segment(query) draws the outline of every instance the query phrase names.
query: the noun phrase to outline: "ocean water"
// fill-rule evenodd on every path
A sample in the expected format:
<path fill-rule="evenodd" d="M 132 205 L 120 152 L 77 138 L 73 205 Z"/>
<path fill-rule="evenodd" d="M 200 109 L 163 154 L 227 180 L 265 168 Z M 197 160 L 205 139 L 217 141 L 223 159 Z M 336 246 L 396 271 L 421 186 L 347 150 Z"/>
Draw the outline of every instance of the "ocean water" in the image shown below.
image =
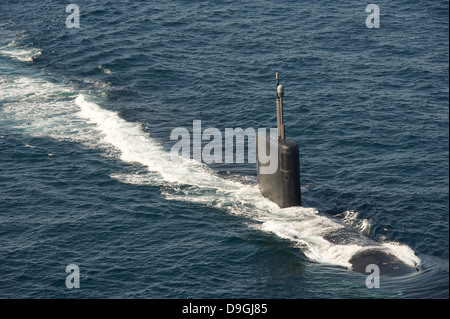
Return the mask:
<path fill-rule="evenodd" d="M 366 2 L 346 1 L 331 4 L 325 1 L 76 1 L 80 9 L 80 28 L 66 28 L 66 1 L 0 1 L 0 298 L 449 298 L 449 82 L 448 1 L 378 1 L 381 28 L 366 28 Z M 184 158 L 175 164 L 170 157 L 172 130 L 180 126 L 192 132 L 193 120 L 202 120 L 202 128 L 275 128 L 275 71 L 285 88 L 284 102 L 286 135 L 300 145 L 302 207 L 282 209 L 261 196 L 256 183 L 256 165 L 248 162 L 207 164 Z M 367 274 L 353 272 L 349 261 L 356 253 L 375 248 L 388 252 L 420 271 L 402 276 L 380 276 L 380 288 L 366 288 Z M 80 288 L 68 289 L 65 285 L 69 263 L 80 266 Z M 338 243 L 326 239 L 338 235 Z"/>

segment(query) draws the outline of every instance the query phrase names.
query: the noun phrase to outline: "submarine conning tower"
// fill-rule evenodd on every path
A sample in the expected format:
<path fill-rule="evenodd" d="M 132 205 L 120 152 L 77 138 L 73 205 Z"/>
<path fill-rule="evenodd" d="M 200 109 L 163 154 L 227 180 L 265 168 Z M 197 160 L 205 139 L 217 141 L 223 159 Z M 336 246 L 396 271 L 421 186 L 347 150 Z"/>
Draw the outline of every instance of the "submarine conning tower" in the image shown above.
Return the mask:
<path fill-rule="evenodd" d="M 285 129 L 283 119 L 283 106 L 284 88 L 279 83 L 278 71 L 276 74 L 276 87 L 277 97 L 276 101 L 277 115 L 277 126 L 278 136 L 276 137 L 266 134 L 264 135 L 256 134 L 257 180 L 262 195 L 279 205 L 282 208 L 301 205 L 300 178 L 300 173 L 299 150 L 298 144 L 291 140 L 285 138 Z M 258 145 L 264 145 L 265 142 L 266 155 L 273 159 L 277 159 L 275 172 L 268 173 L 261 169 L 271 164 L 259 157 Z M 270 152 L 275 152 L 278 154 L 270 154 Z"/>

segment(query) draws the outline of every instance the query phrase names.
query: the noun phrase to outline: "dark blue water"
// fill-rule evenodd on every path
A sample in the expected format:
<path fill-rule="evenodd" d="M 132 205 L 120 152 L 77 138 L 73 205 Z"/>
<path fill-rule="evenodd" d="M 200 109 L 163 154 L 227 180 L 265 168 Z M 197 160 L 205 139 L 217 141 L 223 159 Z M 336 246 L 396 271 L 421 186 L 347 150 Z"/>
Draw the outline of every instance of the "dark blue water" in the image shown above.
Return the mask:
<path fill-rule="evenodd" d="M 0 1 L 0 298 L 449 298 L 449 54 L 448 1 L 380 1 L 380 29 L 366 28 L 366 2 L 286 1 L 76 1 L 81 13 L 79 30 L 66 28 L 66 1 Z M 267 128 L 276 126 L 274 85 L 277 70 L 285 87 L 285 121 L 287 136 L 300 144 L 303 207 L 282 209 L 264 199 L 257 189 L 255 163 L 206 165 L 190 161 L 175 164 L 170 159 L 170 131 L 179 126 L 192 131 L 193 120 L 202 120 L 202 128 Z M 406 276 L 381 276 L 379 289 L 366 288 L 366 275 L 348 270 L 348 260 L 358 252 L 372 246 L 387 250 L 411 266 L 420 266 L 420 272 Z M 80 266 L 80 289 L 66 289 L 66 265 Z M 327 236 L 344 231 L 347 241 L 336 243 L 326 241 Z"/>

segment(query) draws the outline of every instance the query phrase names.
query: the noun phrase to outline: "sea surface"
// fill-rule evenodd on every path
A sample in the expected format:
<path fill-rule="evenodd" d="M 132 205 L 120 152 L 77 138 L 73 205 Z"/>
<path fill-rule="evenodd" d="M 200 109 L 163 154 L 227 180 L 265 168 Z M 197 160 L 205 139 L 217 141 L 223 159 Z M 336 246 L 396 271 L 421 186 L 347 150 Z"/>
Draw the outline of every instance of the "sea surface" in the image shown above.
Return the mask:
<path fill-rule="evenodd" d="M 367 2 L 359 1 L 156 1 L 101 1 L 73 0 L 80 12 L 79 28 L 66 27 L 68 1 L 32 0 L 1 0 L 0 5 L 0 298 L 441 298 L 449 296 L 449 2 L 440 0 L 418 1 L 376 1 L 380 11 L 380 28 L 367 28 Z M 300 146 L 302 207 L 282 209 L 259 194 L 255 163 L 202 163 L 185 157 L 173 162 L 170 152 L 177 140 L 169 138 L 174 128 L 185 128 L 193 137 L 193 121 L 201 121 L 202 129 L 276 128 L 275 97 L 275 71 L 285 89 L 284 104 L 286 135 Z M 367 274 L 351 271 L 351 257 L 373 247 L 387 251 L 419 271 L 403 276 L 380 276 L 380 288 L 366 287 Z M 80 288 L 66 287 L 67 265 L 78 265 Z"/>

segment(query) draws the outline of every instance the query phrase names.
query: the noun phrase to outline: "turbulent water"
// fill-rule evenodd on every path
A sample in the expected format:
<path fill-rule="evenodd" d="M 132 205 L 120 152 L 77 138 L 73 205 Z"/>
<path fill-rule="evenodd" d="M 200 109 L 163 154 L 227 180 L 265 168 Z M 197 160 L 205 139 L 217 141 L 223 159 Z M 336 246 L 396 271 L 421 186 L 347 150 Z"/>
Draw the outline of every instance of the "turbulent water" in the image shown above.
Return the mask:
<path fill-rule="evenodd" d="M 67 28 L 66 2 L 49 1 L 1 1 L 0 11 L 0 298 L 448 298 L 449 226 L 449 84 L 448 1 L 380 1 L 380 28 L 366 27 L 366 3 L 355 1 L 332 4 L 326 2 L 220 1 L 78 1 L 81 28 Z M 193 121 L 202 120 L 202 128 L 275 128 L 275 71 L 279 72 L 284 89 L 286 135 L 300 145 L 302 207 L 280 208 L 259 194 L 254 163 L 202 163 L 182 156 L 176 162 L 171 159 L 171 131 L 180 126 L 192 132 Z M 380 276 L 380 288 L 368 289 L 365 274 L 352 271 L 351 257 L 372 250 L 387 252 L 418 271 L 404 276 Z M 80 289 L 68 289 L 65 284 L 68 264 L 79 265 Z"/>

